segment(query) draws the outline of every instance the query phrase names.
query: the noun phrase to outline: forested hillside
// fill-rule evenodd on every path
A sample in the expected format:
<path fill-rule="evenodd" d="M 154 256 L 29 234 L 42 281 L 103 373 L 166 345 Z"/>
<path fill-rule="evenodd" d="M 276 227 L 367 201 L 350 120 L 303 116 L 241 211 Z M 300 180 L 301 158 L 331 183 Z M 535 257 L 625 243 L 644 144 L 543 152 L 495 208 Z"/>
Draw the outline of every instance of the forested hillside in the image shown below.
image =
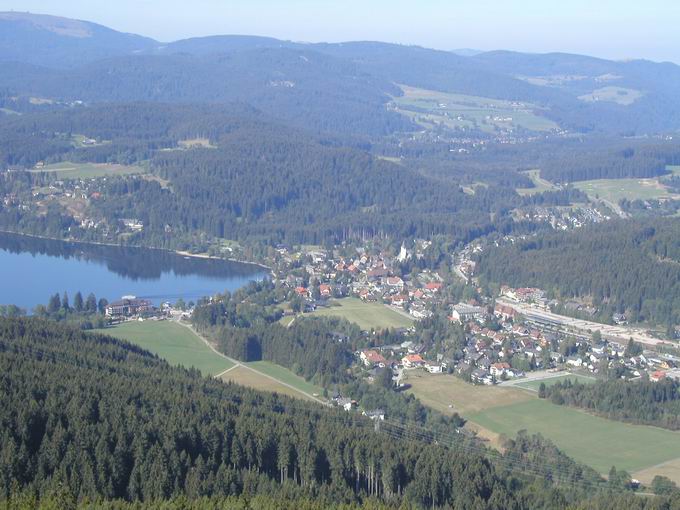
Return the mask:
<path fill-rule="evenodd" d="M 146 101 L 180 103 L 217 103 L 246 102 L 289 124 L 319 131 L 378 136 L 414 128 L 407 118 L 384 109 L 390 94 L 400 94 L 400 89 L 381 76 L 377 76 L 349 61 L 307 50 L 261 48 L 244 50 L 225 55 L 193 56 L 185 54 L 119 57 L 94 62 L 73 70 L 59 70 L 12 65 L 0 78 L 0 89 L 11 90 L 13 95 L 27 95 L 59 99 L 65 101 L 112 102 Z"/>
<path fill-rule="evenodd" d="M 62 160 L 128 164 L 146 161 L 152 172 L 163 180 L 132 177 L 111 178 L 100 184 L 99 197 L 92 205 L 90 214 L 114 224 L 121 218 L 140 218 L 146 227 L 137 243 L 160 247 L 177 247 L 183 238 L 202 232 L 210 236 L 233 239 L 258 238 L 315 243 L 378 235 L 426 237 L 444 232 L 464 242 L 500 227 L 509 208 L 524 201 L 511 190 L 494 187 L 480 189 L 475 195 L 466 195 L 454 180 L 444 183 L 421 175 L 416 169 L 383 160 L 332 137 L 319 137 L 268 120 L 263 114 L 243 105 L 216 107 L 196 105 L 166 105 L 146 103 L 99 106 L 20 116 L 0 128 L 8 136 L 0 141 L 0 159 L 8 165 L 30 167 L 38 161 L 54 162 Z M 52 215 L 37 218 L 22 210 L 0 217 L 3 228 L 57 237 L 78 235 L 77 225 L 56 209 Z M 50 175 L 16 173 L 4 174 L 1 185 L 19 191 L 49 182 Z M 204 137 L 213 147 L 179 150 L 178 141 Z M 76 134 L 94 137 L 100 142 L 94 146 L 75 148 L 72 138 Z"/>
<path fill-rule="evenodd" d="M 341 411 L 331 411 L 203 378 L 197 372 L 174 368 L 135 347 L 104 336 L 90 336 L 64 326 L 35 319 L 0 319 L 0 402 L 0 449 L 0 499 L 23 488 L 42 496 L 66 491 L 76 498 L 141 501 L 162 500 L 178 494 L 193 499 L 205 496 L 278 495 L 285 499 L 312 497 L 320 507 L 327 503 L 358 503 L 372 497 L 394 505 L 405 499 L 418 505 L 463 508 L 518 508 L 522 501 L 540 501 L 552 492 L 547 487 L 541 496 L 525 490 L 518 479 L 510 492 L 502 475 L 483 457 L 413 441 L 387 439 L 374 431 L 373 424 Z M 565 504 L 564 496 L 556 493 L 549 497 Z"/>
<path fill-rule="evenodd" d="M 484 281 L 515 286 L 535 286 L 545 289 L 562 298 L 591 297 L 603 320 L 609 321 L 613 313 L 624 313 L 632 321 L 650 321 L 664 326 L 679 323 L 680 316 L 680 219 L 658 219 L 642 221 L 614 221 L 601 225 L 585 227 L 572 232 L 541 235 L 512 245 L 489 249 L 479 257 L 478 273 Z"/>

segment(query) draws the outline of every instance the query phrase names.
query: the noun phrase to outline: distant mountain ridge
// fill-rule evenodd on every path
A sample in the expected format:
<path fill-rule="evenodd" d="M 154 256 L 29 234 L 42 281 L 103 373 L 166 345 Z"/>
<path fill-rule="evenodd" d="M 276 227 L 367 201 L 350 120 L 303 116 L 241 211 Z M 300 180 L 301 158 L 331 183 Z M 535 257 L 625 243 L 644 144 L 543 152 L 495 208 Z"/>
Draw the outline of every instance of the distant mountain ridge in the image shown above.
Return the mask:
<path fill-rule="evenodd" d="M 125 34 L 94 23 L 53 16 L 14 12 L 1 12 L 0 17 L 0 61 L 14 61 L 50 67 L 72 67 L 91 61 L 121 55 L 150 50 L 159 44 L 152 39 L 132 34 Z"/>
<path fill-rule="evenodd" d="M 53 99 L 95 102 L 130 101 L 201 102 L 246 101 L 288 122 L 326 132 L 337 131 L 360 135 L 381 135 L 414 127 L 410 121 L 384 108 L 391 98 L 402 94 L 397 84 L 443 92 L 530 103 L 537 106 L 537 113 L 572 131 L 585 132 L 596 131 L 630 135 L 680 131 L 680 65 L 639 60 L 620 62 L 566 53 L 529 54 L 506 51 L 441 51 L 422 47 L 366 41 L 339 43 L 302 43 L 258 36 L 226 35 L 193 38 L 167 43 L 136 35 L 122 33 L 93 23 L 50 16 L 11 12 L 0 14 L 0 58 L 4 71 L 0 75 L 0 89 L 19 96 L 34 95 Z"/>

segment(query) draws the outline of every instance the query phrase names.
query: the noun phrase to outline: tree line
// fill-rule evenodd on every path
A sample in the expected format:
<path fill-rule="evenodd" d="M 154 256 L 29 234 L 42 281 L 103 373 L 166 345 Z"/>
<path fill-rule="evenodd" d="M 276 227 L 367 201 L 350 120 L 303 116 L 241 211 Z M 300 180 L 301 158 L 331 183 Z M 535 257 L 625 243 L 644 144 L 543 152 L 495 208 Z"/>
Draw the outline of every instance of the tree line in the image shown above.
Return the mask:
<path fill-rule="evenodd" d="M 633 423 L 657 426 L 674 430 L 680 430 L 680 383 L 673 379 L 665 378 L 657 382 L 652 382 L 647 379 L 632 381 L 626 381 L 619 379 L 612 379 L 591 384 L 583 384 L 569 380 L 541 389 L 540 395 L 556 404 L 582 408 L 611 419 Z"/>

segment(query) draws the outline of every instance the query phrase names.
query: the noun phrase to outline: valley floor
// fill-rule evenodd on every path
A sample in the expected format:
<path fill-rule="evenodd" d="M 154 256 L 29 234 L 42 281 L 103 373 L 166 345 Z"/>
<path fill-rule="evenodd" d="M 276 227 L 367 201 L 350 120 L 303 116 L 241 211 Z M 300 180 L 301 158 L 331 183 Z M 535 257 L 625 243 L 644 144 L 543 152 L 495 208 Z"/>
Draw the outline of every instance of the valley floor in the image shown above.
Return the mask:
<path fill-rule="evenodd" d="M 628 424 L 595 416 L 573 408 L 555 405 L 548 401 L 539 399 L 535 389 L 507 386 L 474 386 L 450 375 L 432 375 L 421 372 L 409 372 L 406 381 L 413 386 L 410 391 L 426 405 L 446 414 L 457 412 L 468 420 L 468 427 L 490 441 L 490 446 L 501 447 L 503 437 L 512 438 L 520 430 L 541 434 L 552 441 L 569 456 L 592 467 L 606 476 L 612 465 L 628 471 L 635 477 L 648 482 L 658 473 L 680 482 L 680 433 L 655 427 Z"/>

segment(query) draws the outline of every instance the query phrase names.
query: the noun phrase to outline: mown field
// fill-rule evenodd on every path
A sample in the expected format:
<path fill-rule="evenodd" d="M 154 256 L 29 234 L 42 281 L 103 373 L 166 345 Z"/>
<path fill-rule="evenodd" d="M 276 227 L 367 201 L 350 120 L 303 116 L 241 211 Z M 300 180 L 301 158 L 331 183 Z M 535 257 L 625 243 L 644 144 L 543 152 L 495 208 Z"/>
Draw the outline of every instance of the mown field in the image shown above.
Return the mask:
<path fill-rule="evenodd" d="M 558 189 L 552 183 L 540 177 L 540 170 L 536 169 L 523 172 L 533 181 L 535 188 L 520 188 L 516 189 L 517 193 L 521 195 L 529 195 L 541 193 L 548 191 L 552 191 Z"/>
<path fill-rule="evenodd" d="M 268 361 L 258 361 L 254 362 L 245 363 L 245 365 L 287 384 L 291 385 L 300 390 L 315 396 L 320 395 L 324 392 L 322 389 L 308 382 L 303 378 L 295 374 L 290 370 L 284 367 Z"/>
<path fill-rule="evenodd" d="M 304 394 L 296 390 L 282 384 L 268 377 L 264 377 L 256 372 L 250 370 L 244 366 L 237 366 L 221 375 L 219 378 L 226 382 L 232 382 L 258 390 L 263 391 L 274 392 L 296 398 L 311 400 Z"/>
<path fill-rule="evenodd" d="M 680 433 L 653 427 L 631 425 L 594 416 L 573 408 L 552 404 L 523 389 L 510 387 L 490 387 L 470 385 L 452 376 L 429 375 L 424 372 L 410 372 L 407 381 L 412 387 L 411 392 L 426 405 L 445 413 L 457 412 L 469 421 L 469 427 L 491 441 L 492 446 L 500 445 L 499 436 L 513 437 L 520 430 L 538 433 L 551 440 L 567 454 L 606 475 L 613 464 L 619 469 L 624 469 L 632 473 L 642 473 L 651 479 L 657 473 L 680 477 Z"/>
<path fill-rule="evenodd" d="M 196 368 L 205 374 L 215 376 L 229 370 L 221 378 L 226 381 L 231 381 L 260 390 L 276 392 L 296 397 L 307 398 L 305 394 L 314 395 L 322 395 L 322 389 L 306 381 L 286 368 L 267 361 L 243 363 L 261 374 L 242 366 L 238 366 L 211 350 L 191 329 L 171 321 L 154 321 L 148 320 L 143 322 L 131 321 L 113 327 L 95 331 L 128 341 L 148 350 L 169 362 L 170 364 Z"/>
<path fill-rule="evenodd" d="M 677 195 L 671 194 L 658 178 L 653 178 L 649 179 L 605 179 L 586 181 L 579 181 L 572 184 L 585 193 L 592 199 L 601 199 L 616 204 L 623 199 L 634 200 L 638 199 L 643 200 L 647 200 L 676 197 L 677 199 Z"/>
<path fill-rule="evenodd" d="M 539 433 L 550 439 L 567 454 L 604 474 L 614 465 L 619 469 L 635 472 L 654 465 L 680 457 L 680 433 L 652 427 L 631 425 L 594 416 L 573 408 L 555 405 L 547 401 L 536 398 L 527 401 L 491 408 L 469 416 L 470 420 L 489 430 L 512 437 L 520 430 L 524 429 L 530 432 Z"/>
<path fill-rule="evenodd" d="M 491 133 L 499 129 L 505 129 L 520 127 L 534 131 L 550 131 L 560 128 L 557 124 L 547 118 L 534 113 L 536 106 L 526 103 L 521 104 L 502 100 L 482 97 L 448 93 L 405 86 L 401 86 L 404 93 L 401 97 L 395 97 L 394 102 L 398 111 L 407 116 L 425 128 L 433 128 L 440 124 L 452 129 L 460 128 L 477 129 Z"/>
<path fill-rule="evenodd" d="M 321 308 L 312 313 L 312 315 L 341 317 L 355 323 L 365 330 L 375 329 L 378 330 L 392 328 L 411 327 L 414 321 L 408 317 L 390 309 L 379 303 L 368 303 L 356 298 L 344 298 L 337 300 L 333 300 L 328 308 Z"/>
<path fill-rule="evenodd" d="M 114 164 L 80 163 L 63 162 L 50 165 L 47 165 L 42 168 L 31 170 L 34 172 L 44 172 L 55 173 L 59 178 L 66 179 L 86 179 L 95 178 L 118 175 L 127 175 L 144 173 L 145 169 L 140 166 L 130 166 Z"/>
<path fill-rule="evenodd" d="M 554 377 L 538 380 L 517 383 L 515 386 L 526 389 L 538 392 L 539 388 L 542 383 L 550 387 L 558 382 L 564 382 L 569 379 L 572 382 L 578 382 L 582 384 L 588 384 L 593 383 L 597 380 L 593 377 L 576 374 L 566 373 L 562 373 Z"/>
<path fill-rule="evenodd" d="M 142 322 L 135 321 L 126 322 L 116 326 L 96 331 L 134 343 L 168 361 L 170 364 L 196 368 L 206 375 L 216 375 L 233 366 L 230 361 L 217 355 L 199 338 L 188 328 L 171 321 L 154 321 L 149 320 Z"/>

